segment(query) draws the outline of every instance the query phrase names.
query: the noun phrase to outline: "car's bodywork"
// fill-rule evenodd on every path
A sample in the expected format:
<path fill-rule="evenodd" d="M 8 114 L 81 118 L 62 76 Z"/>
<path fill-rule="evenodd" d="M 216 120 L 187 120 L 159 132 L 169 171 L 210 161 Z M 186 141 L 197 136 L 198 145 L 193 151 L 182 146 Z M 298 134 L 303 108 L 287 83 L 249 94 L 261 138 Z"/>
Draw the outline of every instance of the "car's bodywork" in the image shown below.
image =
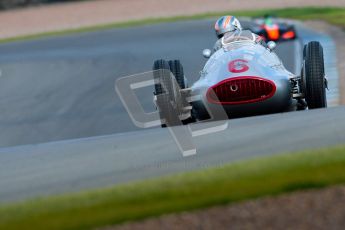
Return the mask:
<path fill-rule="evenodd" d="M 304 59 L 300 77 L 286 70 L 281 61 L 273 51 L 274 45 L 262 43 L 259 39 L 240 35 L 235 37 L 227 34 L 222 39 L 222 48 L 215 52 L 209 59 L 201 72 L 200 79 L 190 87 L 181 87 L 180 81 L 184 81 L 183 69 L 178 60 L 168 62 L 161 60 L 155 61 L 154 70 L 166 69 L 172 71 L 173 74 L 161 74 L 161 72 L 155 72 L 155 99 L 161 111 L 161 118 L 166 120 L 173 113 L 177 114 L 180 120 L 189 122 L 206 120 L 211 117 L 212 111 L 222 111 L 229 117 L 240 117 L 253 115 L 273 113 L 306 109 L 323 108 L 327 106 L 325 89 L 327 84 L 324 74 L 322 46 L 317 42 L 310 42 L 304 49 Z M 173 121 L 171 125 L 177 125 Z"/>
<path fill-rule="evenodd" d="M 230 42 L 226 42 L 226 36 L 223 40 L 223 48 L 214 53 L 207 62 L 202 70 L 200 79 L 191 86 L 192 91 L 201 95 L 202 103 L 198 102 L 192 103 L 197 111 L 199 106 L 206 103 L 209 108 L 216 106 L 222 105 L 229 116 L 236 116 L 264 113 L 270 113 L 295 109 L 293 102 L 293 87 L 292 80 L 297 77 L 285 69 L 281 61 L 275 53 L 257 42 L 247 39 Z"/>

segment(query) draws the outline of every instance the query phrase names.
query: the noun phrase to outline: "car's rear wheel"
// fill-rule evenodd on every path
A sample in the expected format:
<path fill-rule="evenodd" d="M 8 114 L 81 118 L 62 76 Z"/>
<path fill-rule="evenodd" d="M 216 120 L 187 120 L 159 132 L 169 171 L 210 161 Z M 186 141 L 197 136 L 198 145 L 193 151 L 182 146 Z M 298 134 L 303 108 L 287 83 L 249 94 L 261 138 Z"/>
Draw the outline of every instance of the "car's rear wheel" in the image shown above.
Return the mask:
<path fill-rule="evenodd" d="M 320 43 L 314 41 L 309 43 L 308 43 L 304 50 L 305 57 L 304 58 L 304 69 L 303 74 L 304 92 L 306 101 L 309 109 L 323 108 L 327 107 L 326 94 L 326 90 L 324 64 L 323 49 Z"/>

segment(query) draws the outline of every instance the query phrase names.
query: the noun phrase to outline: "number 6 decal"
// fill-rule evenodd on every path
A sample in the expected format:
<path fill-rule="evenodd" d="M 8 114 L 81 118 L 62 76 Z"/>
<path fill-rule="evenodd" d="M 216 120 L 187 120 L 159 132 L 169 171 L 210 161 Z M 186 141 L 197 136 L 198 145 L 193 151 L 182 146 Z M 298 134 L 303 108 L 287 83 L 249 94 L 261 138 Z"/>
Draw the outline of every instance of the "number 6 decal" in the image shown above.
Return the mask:
<path fill-rule="evenodd" d="M 240 73 L 245 72 L 249 70 L 249 66 L 247 65 L 248 61 L 243 59 L 238 59 L 234 60 L 230 62 L 229 63 L 228 68 L 230 72 L 235 73 Z"/>

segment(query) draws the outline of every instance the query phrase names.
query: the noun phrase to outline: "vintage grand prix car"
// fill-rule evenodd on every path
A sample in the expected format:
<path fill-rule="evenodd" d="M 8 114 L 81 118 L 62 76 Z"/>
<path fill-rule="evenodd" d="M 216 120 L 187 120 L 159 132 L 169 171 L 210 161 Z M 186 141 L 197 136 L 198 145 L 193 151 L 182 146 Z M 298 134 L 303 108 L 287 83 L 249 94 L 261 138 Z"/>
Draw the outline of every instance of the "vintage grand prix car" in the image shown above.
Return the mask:
<path fill-rule="evenodd" d="M 250 27 L 250 30 L 254 33 L 260 36 L 266 41 L 282 41 L 293 40 L 297 38 L 296 31 L 294 25 L 291 25 L 284 21 L 280 21 L 274 17 L 267 15 L 263 18 L 258 18 L 254 19 L 254 25 Z"/>
<path fill-rule="evenodd" d="M 326 92 L 327 82 L 325 78 L 323 54 L 323 49 L 319 42 L 311 42 L 305 45 L 303 53 L 303 65 L 300 76 L 295 75 L 285 69 L 281 61 L 273 51 L 276 43 L 270 42 L 266 45 L 243 36 L 229 38 L 225 35 L 222 40 L 223 47 L 210 56 L 201 73 L 200 79 L 190 87 L 187 86 L 181 63 L 177 60 L 170 61 L 160 60 L 155 61 L 153 66 L 155 82 L 154 100 L 160 111 L 162 125 L 176 125 L 181 122 L 186 123 L 210 119 L 211 112 L 222 107 L 228 118 L 300 110 L 322 108 L 326 107 Z M 176 114 L 179 121 L 173 118 Z"/>

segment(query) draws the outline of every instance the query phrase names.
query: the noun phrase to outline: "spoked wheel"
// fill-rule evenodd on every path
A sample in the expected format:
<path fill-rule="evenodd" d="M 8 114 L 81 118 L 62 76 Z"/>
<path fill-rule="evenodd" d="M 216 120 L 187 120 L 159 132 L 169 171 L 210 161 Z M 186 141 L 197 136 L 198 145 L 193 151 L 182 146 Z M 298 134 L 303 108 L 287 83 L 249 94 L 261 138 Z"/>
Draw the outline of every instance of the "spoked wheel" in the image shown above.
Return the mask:
<path fill-rule="evenodd" d="M 326 94 L 326 84 L 325 77 L 324 64 L 323 49 L 320 43 L 315 41 L 308 43 L 305 47 L 303 51 L 304 58 L 303 75 L 303 89 L 305 96 L 306 101 L 309 109 L 323 108 L 327 107 Z"/>

